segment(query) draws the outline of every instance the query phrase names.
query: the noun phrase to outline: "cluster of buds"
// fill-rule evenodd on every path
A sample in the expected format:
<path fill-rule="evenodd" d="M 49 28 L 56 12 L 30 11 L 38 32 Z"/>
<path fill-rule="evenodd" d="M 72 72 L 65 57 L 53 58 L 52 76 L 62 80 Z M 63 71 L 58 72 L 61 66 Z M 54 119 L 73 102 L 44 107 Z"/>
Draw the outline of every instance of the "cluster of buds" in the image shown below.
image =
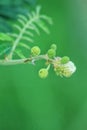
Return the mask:
<path fill-rule="evenodd" d="M 76 67 L 72 61 L 71 61 L 69 57 L 66 56 L 62 57 L 57 57 L 56 54 L 57 47 L 56 44 L 52 44 L 50 48 L 47 52 L 45 56 L 46 64 L 47 62 L 47 67 L 45 68 L 41 68 L 38 73 L 40 78 L 44 78 L 43 79 L 47 77 L 49 73 L 50 66 L 52 66 L 55 73 L 56 73 L 57 77 L 58 75 L 62 77 L 69 77 L 76 71 Z M 37 46 L 35 46 L 31 48 L 31 52 L 32 56 L 39 56 L 41 52 L 40 48 Z M 44 55 L 42 56 L 43 58 L 44 60 Z"/>

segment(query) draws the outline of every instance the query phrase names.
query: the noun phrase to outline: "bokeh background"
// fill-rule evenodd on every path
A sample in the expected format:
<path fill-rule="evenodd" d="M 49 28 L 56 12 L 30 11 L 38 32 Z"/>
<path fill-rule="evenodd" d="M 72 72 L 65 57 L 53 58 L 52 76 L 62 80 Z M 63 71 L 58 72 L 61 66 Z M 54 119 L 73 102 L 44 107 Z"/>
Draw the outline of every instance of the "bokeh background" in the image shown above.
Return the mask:
<path fill-rule="evenodd" d="M 56 43 L 58 47 L 57 55 L 62 56 L 67 55 L 71 57 L 71 60 L 75 62 L 77 69 L 76 73 L 69 79 L 57 77 L 51 69 L 48 79 L 43 80 L 38 77 L 38 71 L 43 65 L 42 63 L 38 63 L 34 66 L 28 64 L 24 65 L 6 66 L 0 66 L 0 130 L 87 130 L 87 1 L 85 0 L 38 0 L 33 2 L 35 3 L 29 4 L 29 9 L 31 5 L 33 8 L 38 4 L 42 6 L 42 12 L 43 12 L 52 17 L 54 24 L 50 28 L 50 35 L 47 35 L 44 33 L 42 31 L 40 37 L 35 36 L 35 44 L 38 44 L 42 48 L 42 52 L 46 52 L 49 47 L 52 43 Z M 0 3 L 2 5 L 11 3 L 12 1 L 8 0 L 6 3 L 1 0 L 2 3 Z M 20 7 L 25 4 L 24 0 L 23 3 L 18 3 Z M 5 17 L 5 21 L 6 23 L 9 17 Z M 19 2 L 15 0 L 15 2 L 11 5 L 13 8 L 13 4 Z M 2 29 L 5 33 L 7 27 Z M 18 7 L 18 5 L 15 6 Z"/>

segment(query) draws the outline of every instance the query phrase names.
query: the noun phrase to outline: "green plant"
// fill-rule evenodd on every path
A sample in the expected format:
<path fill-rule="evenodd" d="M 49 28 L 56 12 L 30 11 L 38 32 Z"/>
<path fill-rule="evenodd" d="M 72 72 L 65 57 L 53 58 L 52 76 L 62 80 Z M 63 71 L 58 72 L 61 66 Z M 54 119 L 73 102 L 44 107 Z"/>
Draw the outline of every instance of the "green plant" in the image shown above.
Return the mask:
<path fill-rule="evenodd" d="M 35 5 L 36 1 L 37 0 L 0 0 L 0 31 L 2 32 L 6 32 L 10 31 L 8 32 L 12 31 L 11 25 L 10 24 L 10 20 L 13 21 L 17 19 L 17 15 L 20 14 L 24 15 L 28 12 L 31 12 L 29 11 L 31 7 Z"/>
<path fill-rule="evenodd" d="M 70 60 L 67 56 L 63 57 L 63 58 L 56 56 L 57 47 L 56 44 L 52 44 L 50 48 L 48 49 L 47 53 L 43 54 L 41 54 L 41 49 L 37 46 L 30 47 L 27 43 L 31 43 L 34 42 L 33 39 L 33 31 L 35 31 L 39 36 L 40 34 L 39 28 L 40 28 L 47 33 L 49 33 L 49 29 L 47 28 L 46 23 L 47 22 L 50 24 L 52 24 L 52 19 L 47 16 L 43 14 L 40 14 L 40 6 L 38 6 L 35 12 L 32 12 L 26 16 L 19 15 L 18 23 L 14 25 L 14 29 L 15 27 L 16 29 L 15 33 L 0 33 L 0 57 L 1 55 L 0 65 L 11 65 L 27 63 L 31 62 L 32 64 L 36 61 L 38 60 L 42 60 L 42 59 L 46 61 L 46 68 L 43 68 L 39 70 L 39 75 L 41 78 L 45 78 L 47 77 L 49 72 L 48 72 L 51 66 L 53 67 L 56 74 L 62 76 L 69 77 L 75 72 L 76 68 L 74 64 Z M 25 50 L 27 49 L 30 53 L 31 54 L 27 57 L 25 53 L 23 52 L 24 48 Z"/>

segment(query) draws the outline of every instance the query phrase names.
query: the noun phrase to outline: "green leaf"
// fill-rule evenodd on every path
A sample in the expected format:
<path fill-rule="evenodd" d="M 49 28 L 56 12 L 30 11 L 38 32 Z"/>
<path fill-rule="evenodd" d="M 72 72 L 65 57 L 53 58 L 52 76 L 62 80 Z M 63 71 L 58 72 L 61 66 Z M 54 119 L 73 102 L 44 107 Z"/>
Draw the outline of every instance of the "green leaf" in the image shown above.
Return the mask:
<path fill-rule="evenodd" d="M 18 21 L 23 27 L 26 23 L 23 21 L 23 20 L 19 18 Z"/>
<path fill-rule="evenodd" d="M 20 38 L 29 42 L 32 42 L 33 44 L 33 39 L 30 38 L 26 36 L 22 36 L 24 37 Z"/>
<path fill-rule="evenodd" d="M 12 37 L 11 38 L 8 34 L 2 33 L 0 33 L 0 40 L 3 41 L 12 41 L 13 40 Z"/>
<path fill-rule="evenodd" d="M 21 31 L 21 27 L 18 25 L 14 24 L 14 28 L 16 28 L 20 33 Z"/>
<path fill-rule="evenodd" d="M 20 49 L 16 49 L 15 52 L 21 59 L 24 59 L 25 57 Z"/>
<path fill-rule="evenodd" d="M 24 22 L 27 22 L 28 19 L 24 16 L 22 15 L 18 15 L 19 19 L 20 19 Z"/>
<path fill-rule="evenodd" d="M 33 23 L 31 23 L 28 28 L 35 31 L 39 36 L 40 34 L 40 32 L 37 26 Z M 34 20 L 34 22 L 35 22 L 35 21 Z"/>
<path fill-rule="evenodd" d="M 11 47 L 7 47 L 4 49 L 2 49 L 1 53 L 0 51 L 0 56 L 4 54 L 7 55 L 9 52 L 10 54 Z"/>
<path fill-rule="evenodd" d="M 21 46 L 29 50 L 30 50 L 30 48 L 27 44 L 23 43 L 19 43 L 19 46 Z"/>
<path fill-rule="evenodd" d="M 25 34 L 30 36 L 33 37 L 35 35 L 33 33 L 28 30 L 28 32 L 26 29 Z"/>
<path fill-rule="evenodd" d="M 44 22 L 41 20 L 37 20 L 36 23 L 42 30 L 48 34 L 50 33 L 50 32 L 47 26 L 46 26 L 45 22 Z"/>
<path fill-rule="evenodd" d="M 53 24 L 53 22 L 51 18 L 45 15 L 41 15 L 41 18 L 46 21 L 51 25 Z"/>

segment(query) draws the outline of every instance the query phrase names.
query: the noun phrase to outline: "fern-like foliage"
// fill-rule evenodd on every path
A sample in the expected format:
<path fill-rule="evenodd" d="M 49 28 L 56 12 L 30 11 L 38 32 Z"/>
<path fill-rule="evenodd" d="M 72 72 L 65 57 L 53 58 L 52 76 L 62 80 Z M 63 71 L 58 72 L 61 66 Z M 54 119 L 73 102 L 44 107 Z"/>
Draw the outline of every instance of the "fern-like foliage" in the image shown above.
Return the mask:
<path fill-rule="evenodd" d="M 0 35 L 0 48 L 3 46 L 3 49 L 0 49 L 0 53 L 0 55 L 4 55 L 5 57 L 6 58 L 11 59 L 15 56 L 17 56 L 21 58 L 23 58 L 27 56 L 23 54 L 23 52 L 24 48 L 28 50 L 30 49 L 30 45 L 32 44 L 29 44 L 34 42 L 33 38 L 34 34 L 35 31 L 39 36 L 40 34 L 40 28 L 44 31 L 49 34 L 49 30 L 46 24 L 48 24 L 46 23 L 52 24 L 52 19 L 47 16 L 43 14 L 40 14 L 40 11 L 41 7 L 39 6 L 37 7 L 35 12 L 31 12 L 31 15 L 30 13 L 25 16 L 21 15 L 18 16 L 18 19 L 17 24 L 16 24 L 12 27 L 16 30 L 15 31 L 14 33 L 10 33 L 6 34 L 2 33 Z"/>
<path fill-rule="evenodd" d="M 10 26 L 9 20 L 11 21 L 15 21 L 13 20 L 17 19 L 17 15 L 20 14 L 25 15 L 28 11 L 29 13 L 30 8 L 36 4 L 36 0 L 0 0 L 0 31 L 5 32 L 9 31 L 10 33 L 12 31 L 11 24 Z"/>

